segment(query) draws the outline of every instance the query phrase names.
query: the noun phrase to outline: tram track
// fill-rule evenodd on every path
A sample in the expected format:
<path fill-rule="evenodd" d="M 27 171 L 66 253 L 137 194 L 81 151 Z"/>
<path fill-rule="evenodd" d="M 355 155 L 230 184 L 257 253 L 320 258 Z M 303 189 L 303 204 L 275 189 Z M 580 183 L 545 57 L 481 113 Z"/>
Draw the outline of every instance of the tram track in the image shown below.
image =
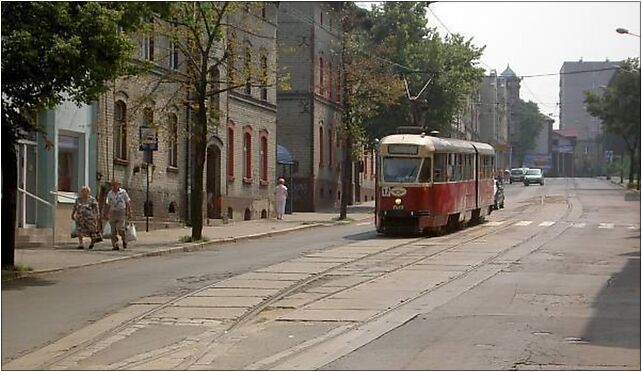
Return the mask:
<path fill-rule="evenodd" d="M 334 292 L 329 293 L 314 300 L 319 301 L 337 294 L 354 288 L 365 283 L 379 279 L 422 261 L 454 249 L 481 238 L 498 233 L 510 228 L 512 224 L 525 215 L 534 213 L 544 207 L 544 198 L 541 203 L 528 204 L 515 213 L 508 217 L 503 225 L 491 227 L 481 225 L 473 226 L 461 231 L 446 235 L 431 238 L 419 237 L 392 246 L 388 248 L 359 257 L 353 260 L 336 265 L 299 281 L 269 296 L 258 304 L 250 308 L 242 315 L 229 323 L 207 342 L 199 344 L 194 342 L 182 346 L 197 347 L 199 351 L 190 356 L 180 365 L 180 369 L 187 369 L 195 365 L 208 351 L 213 344 L 222 342 L 224 338 L 230 338 L 234 331 L 255 319 L 265 310 L 284 298 L 318 282 L 323 282 L 323 278 L 336 274 L 337 271 L 373 258 L 379 255 L 386 257 L 377 264 L 381 265 L 411 255 L 426 249 L 420 246 L 415 249 L 407 250 L 407 247 L 427 239 L 433 239 L 436 245 L 445 240 L 451 239 L 456 235 L 457 241 L 429 254 L 417 256 L 418 258 L 399 265 L 394 269 L 366 278 L 362 281 L 342 288 Z M 91 339 L 86 341 L 46 364 L 44 368 L 54 366 L 59 362 L 71 357 L 88 346 L 96 343 L 110 334 L 117 334 L 146 318 L 150 317 L 182 300 L 212 288 L 231 277 L 179 296 L 159 305 L 132 319 Z M 377 314 L 370 319 L 359 323 L 355 326 L 372 321 L 434 290 L 457 280 L 520 245 L 524 244 L 540 233 L 536 232 L 526 238 L 488 258 L 460 274 L 437 286 L 421 292 L 412 298 Z M 175 348 L 165 348 L 162 352 L 150 354 L 149 357 L 118 364 L 118 368 L 131 369 L 141 366 L 153 359 L 177 352 Z M 564 214 L 557 221 L 565 219 L 571 212 L 567 179 L 565 191 L 565 198 L 569 206 Z M 389 255 L 396 250 L 401 250 L 399 255 Z"/>

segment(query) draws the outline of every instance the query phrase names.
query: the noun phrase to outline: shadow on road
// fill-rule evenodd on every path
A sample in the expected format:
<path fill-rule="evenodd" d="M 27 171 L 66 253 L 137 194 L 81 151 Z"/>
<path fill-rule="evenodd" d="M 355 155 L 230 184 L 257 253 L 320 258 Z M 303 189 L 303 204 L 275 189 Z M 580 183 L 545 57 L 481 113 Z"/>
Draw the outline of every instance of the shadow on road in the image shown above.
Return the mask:
<path fill-rule="evenodd" d="M 27 287 L 37 287 L 54 285 L 57 282 L 36 277 L 25 277 L 2 282 L 2 291 L 9 290 L 21 290 Z"/>
<path fill-rule="evenodd" d="M 625 195 L 624 200 L 627 201 L 640 201 L 640 194 L 635 192 L 627 192 Z"/>
<path fill-rule="evenodd" d="M 622 255 L 623 256 L 630 257 L 622 271 L 612 276 L 596 297 L 593 305 L 595 313 L 585 330 L 582 338 L 592 344 L 610 347 L 620 347 L 640 350 L 640 251 L 636 250 Z"/>

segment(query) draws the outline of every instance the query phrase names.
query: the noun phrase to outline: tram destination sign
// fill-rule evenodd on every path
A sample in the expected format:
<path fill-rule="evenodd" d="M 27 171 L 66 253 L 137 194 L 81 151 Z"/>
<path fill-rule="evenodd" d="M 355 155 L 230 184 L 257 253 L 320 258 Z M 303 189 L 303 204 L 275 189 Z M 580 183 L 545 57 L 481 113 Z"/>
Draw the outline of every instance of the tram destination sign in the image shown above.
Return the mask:
<path fill-rule="evenodd" d="M 392 144 L 388 145 L 388 153 L 390 154 L 413 155 L 417 155 L 418 153 L 418 146 L 416 145 L 404 144 Z"/>

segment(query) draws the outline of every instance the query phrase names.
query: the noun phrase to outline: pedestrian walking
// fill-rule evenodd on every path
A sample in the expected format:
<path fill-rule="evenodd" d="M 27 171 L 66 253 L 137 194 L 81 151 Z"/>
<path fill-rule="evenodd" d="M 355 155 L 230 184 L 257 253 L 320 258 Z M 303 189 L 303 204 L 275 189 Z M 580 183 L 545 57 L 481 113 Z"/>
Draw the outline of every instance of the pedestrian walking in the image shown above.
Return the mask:
<path fill-rule="evenodd" d="M 98 228 L 99 212 L 99 206 L 97 201 L 91 194 L 91 189 L 87 186 L 83 186 L 80 191 L 80 195 L 76 200 L 72 210 L 71 218 L 76 224 L 77 238 L 78 236 L 79 244 L 78 249 L 84 249 L 83 238 L 88 237 L 92 239 L 88 249 L 92 249 L 94 247 L 94 243 L 102 241 Z"/>
<path fill-rule="evenodd" d="M 285 181 L 283 178 L 279 178 L 275 190 L 275 204 L 276 209 L 277 219 L 281 220 L 285 212 L 285 207 L 288 194 L 288 189 L 285 185 Z"/>
<path fill-rule="evenodd" d="M 111 185 L 111 189 L 107 195 L 106 200 L 105 217 L 108 218 L 111 229 L 111 234 L 112 250 L 119 250 L 118 243 L 118 235 L 121 236 L 123 250 L 127 248 L 127 241 L 125 237 L 125 230 L 127 226 L 127 220 L 131 218 L 131 208 L 130 203 L 131 199 L 125 189 L 121 188 L 119 180 L 112 180 Z"/>

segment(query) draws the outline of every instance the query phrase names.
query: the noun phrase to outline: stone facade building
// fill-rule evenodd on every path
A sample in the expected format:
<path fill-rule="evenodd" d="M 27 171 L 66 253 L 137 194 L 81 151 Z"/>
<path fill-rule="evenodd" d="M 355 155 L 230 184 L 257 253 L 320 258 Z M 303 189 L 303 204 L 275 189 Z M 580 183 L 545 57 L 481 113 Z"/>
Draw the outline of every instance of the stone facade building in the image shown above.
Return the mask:
<path fill-rule="evenodd" d="M 281 2 L 279 6 L 279 18 L 278 41 L 279 50 L 278 61 L 279 66 L 290 78 L 290 90 L 278 90 L 277 142 L 291 153 L 296 163 L 292 188 L 294 211 L 313 211 L 323 208 L 333 206 L 340 200 L 342 155 L 341 146 L 342 94 L 339 9 L 330 3 L 324 2 Z"/>
<path fill-rule="evenodd" d="M 111 92 L 103 96 L 98 105 L 98 171 L 107 182 L 113 178 L 119 178 L 132 197 L 134 220 L 145 216 L 148 170 L 149 178 L 150 211 L 155 219 L 163 221 L 184 221 L 189 220 L 190 175 L 193 170 L 189 138 L 195 114 L 188 104 L 188 93 L 175 83 L 158 84 L 159 78 L 170 70 L 184 68 L 183 57 L 165 37 L 155 34 L 151 36 L 133 35 L 139 44 L 139 59 L 153 63 L 153 68 L 145 74 L 116 81 Z M 276 45 L 277 9 L 275 3 L 264 3 L 262 7 L 245 10 L 231 16 L 230 23 L 251 25 L 251 30 L 239 27 L 225 36 L 239 41 L 233 45 L 238 51 L 234 66 L 222 66 L 215 73 L 222 83 L 228 82 L 228 69 L 240 70 L 249 62 L 267 78 L 267 86 L 257 87 L 255 83 L 222 93 L 208 103 L 216 114 L 209 117 L 204 182 L 203 212 L 208 221 L 222 218 L 235 220 L 265 218 L 272 214 L 275 177 L 276 137 Z M 139 128 L 151 125 L 157 129 L 158 149 L 149 156 L 139 149 Z"/>

